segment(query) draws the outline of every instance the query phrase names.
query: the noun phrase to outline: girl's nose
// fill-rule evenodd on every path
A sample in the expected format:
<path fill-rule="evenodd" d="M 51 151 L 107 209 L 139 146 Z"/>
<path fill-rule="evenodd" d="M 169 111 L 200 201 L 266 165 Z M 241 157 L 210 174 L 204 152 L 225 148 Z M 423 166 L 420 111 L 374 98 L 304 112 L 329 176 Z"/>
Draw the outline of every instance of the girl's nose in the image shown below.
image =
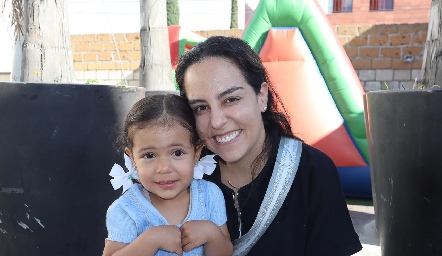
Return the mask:
<path fill-rule="evenodd" d="M 157 163 L 157 165 L 156 172 L 160 174 L 169 173 L 171 170 L 171 166 L 168 158 L 164 157 L 159 157 Z"/>
<path fill-rule="evenodd" d="M 225 123 L 226 125 L 227 119 L 226 114 L 223 109 L 219 108 L 212 108 L 210 117 L 211 119 L 210 121 L 212 128 L 217 129 L 218 129 L 222 128 Z"/>

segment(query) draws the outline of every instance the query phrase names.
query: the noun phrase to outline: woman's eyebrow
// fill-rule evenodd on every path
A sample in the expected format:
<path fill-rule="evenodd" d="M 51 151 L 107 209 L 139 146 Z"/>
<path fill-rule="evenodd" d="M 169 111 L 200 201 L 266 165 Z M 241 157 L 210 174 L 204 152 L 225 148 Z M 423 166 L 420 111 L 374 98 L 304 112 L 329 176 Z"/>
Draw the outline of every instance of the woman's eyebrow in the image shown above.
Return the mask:
<path fill-rule="evenodd" d="M 188 104 L 191 105 L 198 103 L 203 103 L 207 101 L 200 99 L 195 99 L 194 100 L 190 100 L 189 99 Z"/>
<path fill-rule="evenodd" d="M 227 95 L 232 93 L 238 90 L 242 90 L 245 88 L 241 86 L 236 86 L 238 87 L 233 87 L 226 90 L 218 95 L 218 99 L 220 99 Z"/>
<path fill-rule="evenodd" d="M 220 93 L 217 98 L 220 99 L 227 95 L 232 93 L 238 90 L 242 90 L 245 88 L 241 86 L 237 86 L 228 89 L 223 92 Z M 202 103 L 206 102 L 205 100 L 201 99 L 193 99 L 188 101 L 188 104 L 191 105 L 198 103 Z"/>

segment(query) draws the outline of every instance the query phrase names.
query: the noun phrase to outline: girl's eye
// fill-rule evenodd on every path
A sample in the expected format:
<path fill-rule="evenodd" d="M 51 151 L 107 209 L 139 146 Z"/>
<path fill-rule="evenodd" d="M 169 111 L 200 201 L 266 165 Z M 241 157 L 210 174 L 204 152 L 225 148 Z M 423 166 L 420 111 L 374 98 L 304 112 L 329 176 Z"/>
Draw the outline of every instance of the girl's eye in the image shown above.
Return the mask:
<path fill-rule="evenodd" d="M 184 151 L 182 150 L 174 150 L 172 154 L 174 156 L 179 156 L 177 157 L 182 156 L 184 155 Z"/>
<path fill-rule="evenodd" d="M 152 153 L 147 153 L 143 155 L 143 158 L 149 159 L 154 158 L 154 154 Z"/>

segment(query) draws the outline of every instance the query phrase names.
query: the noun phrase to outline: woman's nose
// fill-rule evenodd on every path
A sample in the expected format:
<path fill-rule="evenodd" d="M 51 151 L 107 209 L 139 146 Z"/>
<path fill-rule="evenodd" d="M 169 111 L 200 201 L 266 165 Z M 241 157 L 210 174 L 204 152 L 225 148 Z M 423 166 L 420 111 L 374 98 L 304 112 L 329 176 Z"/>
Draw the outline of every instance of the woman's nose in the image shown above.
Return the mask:
<path fill-rule="evenodd" d="M 223 127 L 223 125 L 227 122 L 227 118 L 228 119 L 224 110 L 220 108 L 212 108 L 211 111 L 211 117 L 210 115 L 211 120 L 210 120 L 212 128 L 217 129 L 219 129 Z"/>

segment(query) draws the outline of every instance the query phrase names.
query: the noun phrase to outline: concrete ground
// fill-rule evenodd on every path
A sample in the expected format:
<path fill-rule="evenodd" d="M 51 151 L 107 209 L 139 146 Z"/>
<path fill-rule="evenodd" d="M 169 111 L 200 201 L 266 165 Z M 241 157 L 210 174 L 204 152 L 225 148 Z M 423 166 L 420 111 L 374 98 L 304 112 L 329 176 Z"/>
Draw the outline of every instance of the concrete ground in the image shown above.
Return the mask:
<path fill-rule="evenodd" d="M 355 230 L 359 236 L 359 238 L 363 246 L 362 250 L 353 256 L 381 256 L 380 240 L 376 232 L 375 224 L 375 220 L 374 209 L 371 199 L 351 199 L 347 198 L 346 201 Z"/>

